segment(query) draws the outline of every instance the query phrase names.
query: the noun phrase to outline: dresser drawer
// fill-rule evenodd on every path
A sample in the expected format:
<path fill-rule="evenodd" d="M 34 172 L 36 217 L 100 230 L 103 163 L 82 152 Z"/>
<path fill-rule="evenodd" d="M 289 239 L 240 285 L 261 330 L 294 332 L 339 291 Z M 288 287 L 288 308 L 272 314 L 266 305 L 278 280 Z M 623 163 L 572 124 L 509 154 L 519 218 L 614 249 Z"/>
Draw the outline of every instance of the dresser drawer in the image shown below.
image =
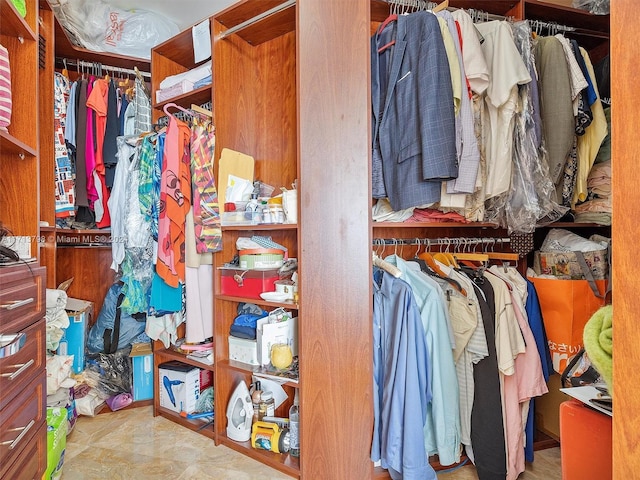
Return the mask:
<path fill-rule="evenodd" d="M 23 389 L 25 384 L 29 382 L 38 374 L 46 369 L 46 334 L 45 319 L 41 318 L 36 322 L 21 332 L 25 336 L 24 344 L 21 348 L 11 355 L 0 358 L 0 410 L 15 397 L 18 391 Z"/>
<path fill-rule="evenodd" d="M 0 334 L 11 334 L 16 333 L 32 323 L 36 319 L 44 316 L 46 307 L 45 298 L 45 268 L 35 266 L 30 269 L 26 266 L 0 268 Z"/>
<path fill-rule="evenodd" d="M 35 439 L 41 425 L 46 422 L 46 375 L 44 369 L 35 379 L 24 387 L 0 412 L 0 471 L 7 466 L 12 465 L 24 449 L 28 447 Z M 0 478 L 12 478 L 3 476 L 0 472 Z"/>
<path fill-rule="evenodd" d="M 46 422 L 42 422 L 35 431 L 35 436 L 18 455 L 11 465 L 0 464 L 0 479 L 23 480 L 41 480 L 46 469 L 47 441 L 47 429 Z"/>

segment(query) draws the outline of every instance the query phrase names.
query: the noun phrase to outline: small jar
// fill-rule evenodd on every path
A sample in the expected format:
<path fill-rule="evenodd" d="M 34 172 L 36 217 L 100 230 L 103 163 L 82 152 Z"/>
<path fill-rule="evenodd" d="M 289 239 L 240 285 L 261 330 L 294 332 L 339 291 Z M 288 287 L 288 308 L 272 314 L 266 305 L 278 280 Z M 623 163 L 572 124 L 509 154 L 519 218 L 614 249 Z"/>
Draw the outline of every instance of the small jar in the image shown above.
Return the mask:
<path fill-rule="evenodd" d="M 259 406 L 259 412 L 258 416 L 260 421 L 266 416 L 275 416 L 275 402 L 271 391 L 263 391 L 261 396 L 261 400 Z"/>

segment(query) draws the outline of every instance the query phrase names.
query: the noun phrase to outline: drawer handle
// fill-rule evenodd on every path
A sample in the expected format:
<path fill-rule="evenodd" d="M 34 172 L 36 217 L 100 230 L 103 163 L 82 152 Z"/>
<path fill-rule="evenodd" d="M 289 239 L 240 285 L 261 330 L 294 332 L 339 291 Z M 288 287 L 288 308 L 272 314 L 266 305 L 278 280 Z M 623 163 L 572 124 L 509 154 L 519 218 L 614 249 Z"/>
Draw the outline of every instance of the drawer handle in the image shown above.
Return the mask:
<path fill-rule="evenodd" d="M 27 363 L 23 364 L 15 365 L 12 366 L 15 367 L 19 367 L 19 369 L 12 373 L 6 373 L 0 374 L 0 377 L 9 377 L 9 380 L 13 380 L 21 374 L 27 369 L 34 363 L 34 359 L 30 359 Z"/>
<path fill-rule="evenodd" d="M 11 356 L 15 354 L 23 347 L 26 342 L 26 333 L 20 333 L 18 334 L 0 335 L 0 359 Z"/>
<path fill-rule="evenodd" d="M 9 445 L 9 451 L 15 448 L 21 440 L 35 423 L 34 418 L 24 427 L 19 427 L 7 430 L 10 431 L 15 431 L 22 430 L 18 436 L 12 441 L 11 440 L 2 442 L 0 442 L 0 445 Z"/>
<path fill-rule="evenodd" d="M 8 310 L 12 310 L 20 307 L 26 305 L 35 301 L 35 298 L 31 297 L 26 299 L 20 300 L 12 301 L 6 304 L 2 304 L 0 307 L 5 309 Z"/>

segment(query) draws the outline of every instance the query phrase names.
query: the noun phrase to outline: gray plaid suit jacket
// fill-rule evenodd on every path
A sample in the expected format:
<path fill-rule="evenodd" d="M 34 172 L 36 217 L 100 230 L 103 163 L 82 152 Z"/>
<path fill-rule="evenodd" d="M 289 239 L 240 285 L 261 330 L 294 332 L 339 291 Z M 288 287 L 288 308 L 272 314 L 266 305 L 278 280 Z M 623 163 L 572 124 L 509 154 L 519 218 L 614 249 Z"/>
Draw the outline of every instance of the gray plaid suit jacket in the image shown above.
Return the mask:
<path fill-rule="evenodd" d="M 453 97 L 449 67 L 438 20 L 431 12 L 418 12 L 407 15 L 399 15 L 396 20 L 374 35 L 371 40 L 373 149 L 372 156 L 373 196 L 377 198 L 387 196 L 394 211 L 439 201 L 442 181 L 456 178 L 458 170 L 455 141 L 455 126 Z M 379 53 L 378 49 L 393 40 L 396 44 Z"/>

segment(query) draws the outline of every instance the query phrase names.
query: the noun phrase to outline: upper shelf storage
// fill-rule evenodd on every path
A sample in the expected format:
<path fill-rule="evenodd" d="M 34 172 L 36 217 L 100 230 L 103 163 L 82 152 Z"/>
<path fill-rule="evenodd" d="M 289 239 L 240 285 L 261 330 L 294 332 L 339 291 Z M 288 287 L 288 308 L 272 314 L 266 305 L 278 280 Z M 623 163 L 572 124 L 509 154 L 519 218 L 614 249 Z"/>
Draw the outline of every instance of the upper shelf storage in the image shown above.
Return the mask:
<path fill-rule="evenodd" d="M 215 16 L 215 20 L 227 29 L 221 35 L 223 36 L 234 33 L 251 45 L 258 45 L 295 30 L 296 22 L 295 0 L 246 0 L 228 8 Z"/>
<path fill-rule="evenodd" d="M 55 25 L 55 56 L 61 58 L 74 59 L 116 66 L 123 68 L 132 69 L 137 66 L 141 71 L 150 71 L 150 60 L 106 52 L 97 52 L 73 45 L 69 40 L 66 34 L 56 18 Z"/>
<path fill-rule="evenodd" d="M 4 35 L 23 38 L 25 40 L 37 41 L 37 37 L 33 28 L 29 24 L 26 19 L 23 19 L 10 0 L 0 0 L 0 11 L 1 33 Z"/>
<path fill-rule="evenodd" d="M 592 34 L 601 33 L 608 37 L 610 29 L 610 15 L 594 15 L 587 11 L 550 3 L 549 1 L 533 0 L 525 0 L 525 18 L 532 20 L 542 20 L 581 29 L 590 30 Z"/>

